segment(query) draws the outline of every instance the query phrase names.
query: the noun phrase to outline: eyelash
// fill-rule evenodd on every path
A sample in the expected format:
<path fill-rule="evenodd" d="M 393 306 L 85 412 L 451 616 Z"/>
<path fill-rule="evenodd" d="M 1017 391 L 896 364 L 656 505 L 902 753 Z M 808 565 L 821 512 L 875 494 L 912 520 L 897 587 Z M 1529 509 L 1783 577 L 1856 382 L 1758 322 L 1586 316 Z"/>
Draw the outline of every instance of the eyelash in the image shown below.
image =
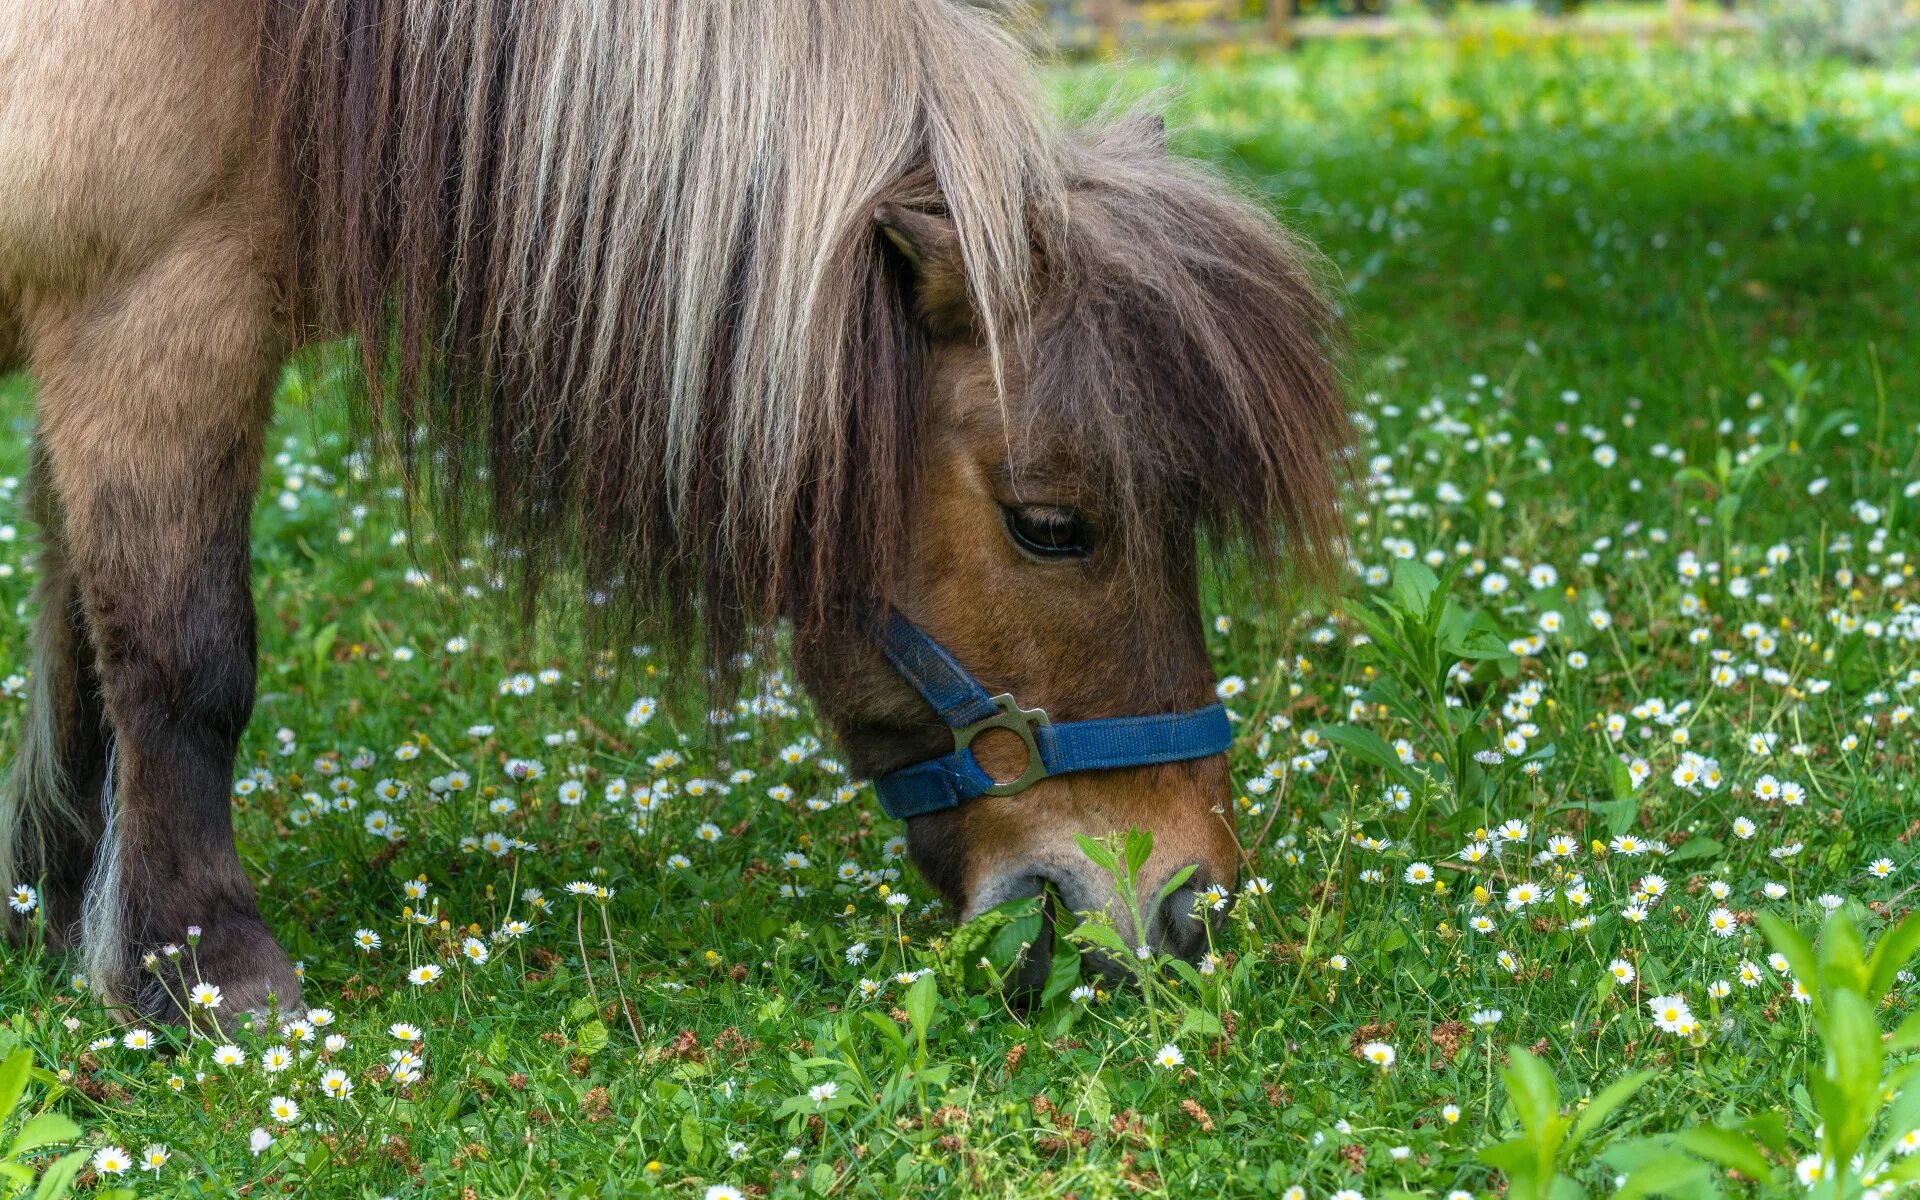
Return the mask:
<path fill-rule="evenodd" d="M 1092 526 L 1084 515 L 1074 510 L 1057 506 L 1034 505 L 1030 506 L 1002 506 L 1004 523 L 1010 537 L 1023 551 L 1042 559 L 1057 560 L 1086 557 L 1092 552 L 1093 540 Z"/>

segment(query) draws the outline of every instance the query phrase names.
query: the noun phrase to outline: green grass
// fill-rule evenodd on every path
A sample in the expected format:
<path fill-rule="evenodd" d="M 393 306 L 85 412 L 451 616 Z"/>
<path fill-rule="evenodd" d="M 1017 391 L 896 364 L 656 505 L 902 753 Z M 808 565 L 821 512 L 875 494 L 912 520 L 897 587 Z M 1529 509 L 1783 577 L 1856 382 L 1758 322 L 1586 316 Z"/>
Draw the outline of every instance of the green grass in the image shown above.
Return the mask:
<path fill-rule="evenodd" d="M 1407 669 L 1353 644 L 1361 625 L 1334 600 L 1297 615 L 1233 612 L 1209 641 L 1244 732 L 1234 756 L 1241 834 L 1271 892 L 1237 904 L 1212 971 L 1015 1015 L 957 964 L 1004 952 L 990 929 L 955 932 L 890 848 L 896 834 L 865 790 L 818 813 L 766 793 L 829 798 L 840 781 L 808 711 L 747 723 L 717 759 L 698 710 L 664 710 L 640 730 L 621 723 L 652 667 L 610 692 L 567 647 L 534 662 L 472 614 L 489 599 L 479 574 L 412 585 L 398 508 L 352 478 L 351 450 L 320 381 L 290 380 L 255 533 L 263 670 L 236 819 L 267 913 L 347 1044 L 265 1075 L 266 1037 L 240 1037 L 245 1066 L 216 1066 L 207 1040 L 133 1051 L 56 958 L 0 948 L 0 1051 L 25 1045 L 44 1072 L 26 1100 L 79 1121 L 84 1148 L 169 1146 L 165 1168 L 116 1181 L 160 1194 L 701 1196 L 715 1183 L 782 1194 L 1277 1195 L 1492 1193 L 1501 1182 L 1478 1154 L 1517 1128 L 1501 1070 L 1510 1043 L 1533 1048 L 1569 1104 L 1640 1068 L 1650 1081 L 1563 1162 L 1583 1190 L 1603 1192 L 1653 1135 L 1779 1113 L 1792 1146 L 1812 1145 L 1818 1044 L 1751 918 L 1769 908 L 1810 929 L 1829 895 L 1870 931 L 1906 907 L 1913 880 L 1916 506 L 1920 368 L 1920 79 L 1840 68 L 1781 72 L 1742 44 L 1676 49 L 1494 37 L 1457 46 L 1311 47 L 1299 58 L 1127 70 L 1123 91 L 1173 87 L 1180 146 L 1226 160 L 1318 244 L 1347 283 L 1373 474 L 1350 504 L 1356 566 L 1347 598 L 1388 595 L 1396 549 L 1463 565 L 1449 586 L 1461 616 L 1495 639 L 1464 695 L 1492 739 L 1527 721 L 1537 775 L 1457 761 L 1458 786 L 1385 764 L 1355 727 L 1452 754 L 1382 680 Z M 0 496 L 1 675 L 26 673 L 31 532 L 13 485 Z M 642 833 L 601 794 L 612 778 L 675 785 Z M 424 1030 L 424 1078 L 404 1088 L 383 1077 L 396 1021 Z M 874 883 L 839 881 L 839 864 L 899 869 L 910 904 L 897 922 Z M 1525 822 L 1524 843 L 1470 866 L 1460 849 L 1507 820 Z M 1658 1030 L 1645 1001 L 1681 993 L 1699 1020 L 1690 1036 Z M 1684 750 L 1718 760 L 1718 787 L 1676 785 Z M 19 472 L 29 406 L 13 386 L 7 462 Z M 1551 613 L 1564 625 L 1518 659 L 1501 650 Z M 1650 873 L 1666 881 L 1642 923 L 1620 916 Z M 1717 880 L 1739 922 L 1730 938 L 1707 930 Z M 501 771 L 508 755 L 541 760 L 545 778 L 517 785 Z M 1073 68 L 1062 91 L 1106 91 L 1110 69 Z M 497 857 L 469 841 L 496 831 L 539 846 Z M 470 930 L 492 949 L 484 966 L 448 954 Z M 573 879 L 614 889 L 605 907 L 564 894 Z M 550 668 L 558 681 L 505 695 L 501 681 Z M 309 816 L 346 778 L 358 807 Z M 390 843 L 362 827 L 376 808 L 406 830 Z M 438 799 L 429 782 L 459 768 L 474 786 Z M 1801 804 L 1763 796 L 1766 775 L 1804 788 Z M 336 1064 L 356 1083 L 344 1102 L 319 1089 Z M 1917 1000 L 1910 978 L 1892 987 L 1888 1024 Z M 1372 1040 L 1398 1052 L 1384 1071 L 1356 1053 Z M 1530 883 L 1552 895 L 1510 912 L 1511 889 Z M 1445 888 L 1403 881 L 1416 862 L 1434 867 Z M 639 1037 L 614 1005 L 615 959 Z M 273 1095 L 299 1101 L 298 1122 L 273 1120 Z M 446 976 L 415 988 L 406 972 L 432 961 Z M 1634 836 L 1665 854 L 1595 849 Z M 1185 1055 L 1177 1070 L 1153 1061 L 1165 1040 Z M 1557 833 L 1573 851 L 1535 863 Z M 586 802 L 556 802 L 576 774 Z"/>

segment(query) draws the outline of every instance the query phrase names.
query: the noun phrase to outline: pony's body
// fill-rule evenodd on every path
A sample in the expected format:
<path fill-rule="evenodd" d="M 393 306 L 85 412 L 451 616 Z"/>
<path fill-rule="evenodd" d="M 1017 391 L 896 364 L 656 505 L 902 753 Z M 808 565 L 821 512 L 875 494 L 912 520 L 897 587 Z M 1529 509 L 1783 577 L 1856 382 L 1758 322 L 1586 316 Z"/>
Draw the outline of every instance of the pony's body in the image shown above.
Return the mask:
<path fill-rule="evenodd" d="M 287 353 L 313 337 L 357 333 L 375 400 L 416 482 L 455 515 L 484 500 L 509 565 L 531 584 L 557 555 L 576 563 L 604 633 L 647 619 L 702 633 L 716 662 L 756 624 L 791 619 L 813 689 L 866 772 L 925 758 L 945 736 L 864 639 L 880 605 L 907 607 L 982 675 L 1073 717 L 1191 708 L 1210 682 L 1193 595 L 1193 523 L 1265 541 L 1283 523 L 1309 554 L 1326 542 L 1340 411 L 1321 343 L 1328 317 L 1284 237 L 1256 212 L 1162 155 L 1148 130 L 1085 141 L 1055 128 L 1032 99 L 1022 58 L 984 12 L 949 0 L 631 0 L 522 6 L 499 0 L 45 0 L 0 12 L 0 371 L 25 366 L 39 381 L 33 488 L 43 539 L 33 699 L 0 818 L 0 885 L 40 878 L 54 934 L 78 927 L 95 987 L 152 1012 L 173 1012 L 186 978 L 140 959 L 202 927 L 195 959 L 238 1008 L 299 994 L 235 856 L 227 809 L 233 755 L 251 710 L 255 653 L 246 538 L 272 384 Z M 1167 796 L 1191 793 L 1203 814 L 1224 788 L 1218 759 L 1041 785 L 1073 828 L 1161 826 L 1155 864 L 1196 863 L 1231 881 L 1232 834 L 1206 816 L 1171 828 Z M 968 909 L 1075 868 L 1029 838 L 1030 811 L 983 802 L 968 818 L 916 820 L 916 854 L 937 884 Z M 1043 566 L 1062 546 L 1006 545 L 1002 517 L 1098 527 L 1107 552 Z M 1132 658 L 1113 653 L 1116 635 L 1145 641 Z"/>

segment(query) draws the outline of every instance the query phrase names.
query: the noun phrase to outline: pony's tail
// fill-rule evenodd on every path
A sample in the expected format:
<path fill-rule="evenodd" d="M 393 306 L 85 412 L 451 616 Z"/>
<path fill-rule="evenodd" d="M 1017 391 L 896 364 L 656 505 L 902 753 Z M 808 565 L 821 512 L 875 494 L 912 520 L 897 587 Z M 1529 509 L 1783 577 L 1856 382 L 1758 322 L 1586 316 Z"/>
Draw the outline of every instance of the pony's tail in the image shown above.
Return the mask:
<path fill-rule="evenodd" d="M 6 774 L 4 792 L 0 794 L 0 878 L 9 886 L 38 883 L 46 856 L 49 829 L 67 828 L 77 824 L 76 807 L 59 753 L 59 736 L 53 712 L 53 685 L 47 679 L 59 657 L 45 649 L 46 627 L 54 623 L 43 613 L 36 625 L 30 695 L 18 743 L 18 752 Z"/>
<path fill-rule="evenodd" d="M 52 890 L 47 877 L 85 870 L 85 865 L 59 862 L 62 851 L 89 828 L 89 820 L 64 763 L 61 716 L 81 682 L 75 633 L 68 609 L 70 599 L 63 571 L 44 574 L 36 590 L 39 607 L 32 638 L 33 653 L 28 706 L 17 740 L 18 752 L 6 772 L 4 790 L 0 792 L 0 886 L 10 889 L 23 883 L 38 887 L 44 900 Z M 69 940 L 74 930 L 63 928 L 75 914 L 48 909 L 49 933 L 60 941 Z"/>
<path fill-rule="evenodd" d="M 44 482 L 45 465 L 36 458 L 28 497 L 41 537 L 28 704 L 16 737 L 17 750 L 0 787 L 0 889 L 30 884 L 38 889 L 49 943 L 62 948 L 79 940 L 82 903 L 105 821 L 81 790 L 92 781 L 75 777 L 75 761 L 94 762 L 95 751 L 103 753 L 106 736 L 97 681 L 92 676 L 86 626 L 79 614 L 76 585 L 65 560 L 63 523 L 57 502 Z M 5 924 L 18 933 L 28 921 L 9 914 Z"/>

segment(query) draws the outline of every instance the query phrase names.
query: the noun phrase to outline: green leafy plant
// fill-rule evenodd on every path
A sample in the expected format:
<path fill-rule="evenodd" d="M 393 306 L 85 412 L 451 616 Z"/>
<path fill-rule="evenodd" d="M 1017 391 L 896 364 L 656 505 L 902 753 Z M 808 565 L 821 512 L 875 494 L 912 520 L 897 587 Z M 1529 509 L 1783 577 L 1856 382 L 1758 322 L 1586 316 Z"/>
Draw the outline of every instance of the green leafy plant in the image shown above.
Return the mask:
<path fill-rule="evenodd" d="M 41 1112 L 24 1120 L 0 1161 L 0 1198 L 30 1194 L 34 1200 L 55 1200 L 68 1194 L 87 1157 L 86 1150 L 75 1150 L 45 1163 L 37 1158 L 50 1148 L 76 1141 L 83 1132 L 77 1124 L 59 1112 Z M 10 1053 L 0 1065 L 0 1128 L 6 1128 L 23 1102 L 28 1082 L 33 1075 L 31 1050 L 21 1046 Z"/>
<path fill-rule="evenodd" d="M 1166 972 L 1171 972 L 1190 985 L 1188 997 L 1206 995 L 1209 990 L 1193 965 L 1171 956 L 1141 953 L 1127 943 L 1106 913 L 1090 913 L 1063 936 L 1079 945 L 1109 954 L 1112 960 L 1125 965 L 1137 982 L 1145 1002 L 1151 1038 L 1158 1044 L 1162 1040 L 1162 1014 L 1177 1009 L 1181 1017 L 1171 1037 L 1176 1041 L 1190 1033 L 1217 1038 L 1223 1032 L 1219 1016 L 1177 995 L 1166 986 Z M 1151 856 L 1154 841 L 1151 833 L 1132 828 L 1124 837 L 1116 835 L 1102 841 L 1083 836 L 1077 837 L 1082 854 L 1112 876 L 1121 907 L 1130 918 L 1137 936 L 1141 936 L 1159 907 L 1190 880 L 1197 865 L 1181 867 L 1162 883 L 1149 900 L 1143 900 L 1141 872 Z"/>
<path fill-rule="evenodd" d="M 1509 672 L 1515 665 L 1514 656 L 1490 619 L 1465 608 L 1451 596 L 1451 583 L 1464 563 L 1458 560 L 1440 577 L 1416 561 L 1397 562 L 1389 594 L 1369 597 L 1367 604 L 1349 602 L 1346 612 L 1368 635 L 1367 658 L 1381 668 L 1381 676 L 1363 696 L 1369 703 L 1381 704 L 1415 731 L 1416 761 L 1407 764 L 1377 732 L 1360 726 L 1342 725 L 1323 731 L 1326 739 L 1420 791 L 1435 783 L 1452 795 L 1450 811 L 1482 802 L 1495 778 L 1474 756 L 1493 744 L 1483 725 L 1485 703 L 1456 706 L 1449 701 L 1449 685 L 1461 663 L 1489 663 Z M 1551 754 L 1550 746 L 1525 756 L 1535 760 Z"/>
<path fill-rule="evenodd" d="M 1913 1015 L 1885 1040 L 1876 1015 L 1901 969 L 1920 948 L 1920 915 L 1912 915 L 1880 938 L 1869 954 L 1856 923 L 1841 909 L 1828 919 L 1815 944 L 1789 922 L 1771 913 L 1761 913 L 1757 921 L 1806 994 L 1823 1054 L 1810 1063 L 1804 1086 L 1818 1122 L 1811 1138 L 1797 1144 L 1778 1111 L 1679 1132 L 1626 1148 L 1615 1164 L 1629 1171 L 1621 1197 L 1663 1195 L 1687 1199 L 1720 1194 L 1713 1176 L 1696 1169 L 1700 1159 L 1758 1182 L 1783 1184 L 1790 1172 L 1818 1200 L 1839 1200 L 1879 1193 L 1876 1189 L 1920 1180 L 1920 1157 L 1896 1158 L 1904 1136 L 1920 1128 L 1920 1062 L 1891 1063 L 1892 1058 L 1920 1048 L 1920 1014 Z"/>
<path fill-rule="evenodd" d="M 1147 920 L 1162 903 L 1189 880 L 1197 865 L 1188 865 L 1173 873 L 1147 903 L 1143 903 L 1141 872 L 1150 858 L 1153 846 L 1152 833 L 1132 828 L 1127 834 L 1102 840 L 1080 835 L 1076 839 L 1082 854 L 1112 877 L 1121 906 L 1137 931 L 1145 929 Z M 1087 936 L 1097 944 L 1129 958 L 1133 953 L 1109 923 L 1102 934 L 1089 930 Z"/>
<path fill-rule="evenodd" d="M 945 1066 L 928 1067 L 929 1033 L 937 1017 L 938 989 L 936 975 L 925 972 L 910 985 L 901 1000 L 901 1008 L 908 1016 L 908 1029 L 905 1035 L 890 1016 L 872 1010 L 862 1014 L 868 1023 L 880 1033 L 888 1061 L 893 1070 L 880 1090 L 880 1107 L 889 1112 L 897 1110 L 909 1094 L 915 1097 L 921 1110 L 927 1107 L 926 1091 L 929 1083 L 944 1087 L 950 1073 Z M 843 1034 L 841 1040 L 843 1048 L 851 1054 L 851 1037 Z"/>
<path fill-rule="evenodd" d="M 923 1115 L 929 1108 L 928 1089 L 945 1089 L 952 1080 L 952 1065 L 929 1062 L 929 1034 L 940 1017 L 937 975 L 930 970 L 919 975 L 900 997 L 899 1007 L 905 1018 L 905 1032 L 889 1014 L 869 1010 L 852 1017 L 845 1013 L 820 1024 L 813 1044 L 836 1051 L 791 1060 L 791 1074 L 808 1089 L 790 1097 L 774 1112 L 775 1119 L 788 1119 L 791 1129 L 798 1130 L 808 1114 L 863 1108 L 875 1116 L 892 1117 L 911 1106 Z M 879 1034 L 879 1054 L 875 1056 L 859 1035 L 864 1025 Z M 836 1086 L 825 1091 L 818 1087 L 822 1079 Z"/>
<path fill-rule="evenodd" d="M 1515 1135 L 1479 1151 L 1479 1159 L 1503 1172 L 1508 1183 L 1507 1195 L 1515 1200 L 1545 1200 L 1585 1196 L 1587 1192 L 1566 1173 L 1574 1152 L 1653 1076 L 1644 1070 L 1617 1079 L 1575 1113 L 1563 1112 L 1558 1086 L 1550 1069 L 1540 1058 L 1524 1048 L 1515 1045 L 1509 1049 L 1509 1063 L 1499 1071 L 1519 1130 Z"/>
<path fill-rule="evenodd" d="M 1724 444 L 1715 449 L 1711 469 L 1685 465 L 1673 474 L 1675 484 L 1699 486 L 1713 501 L 1712 516 L 1721 554 L 1732 555 L 1737 551 L 1736 523 L 1769 467 L 1784 455 L 1813 455 L 1856 416 L 1853 409 L 1824 402 L 1822 380 L 1808 362 L 1770 359 L 1767 364 L 1785 392 L 1784 410 L 1777 418 L 1771 415 L 1760 418 L 1756 427 L 1771 430 L 1770 439 L 1734 447 Z"/>

